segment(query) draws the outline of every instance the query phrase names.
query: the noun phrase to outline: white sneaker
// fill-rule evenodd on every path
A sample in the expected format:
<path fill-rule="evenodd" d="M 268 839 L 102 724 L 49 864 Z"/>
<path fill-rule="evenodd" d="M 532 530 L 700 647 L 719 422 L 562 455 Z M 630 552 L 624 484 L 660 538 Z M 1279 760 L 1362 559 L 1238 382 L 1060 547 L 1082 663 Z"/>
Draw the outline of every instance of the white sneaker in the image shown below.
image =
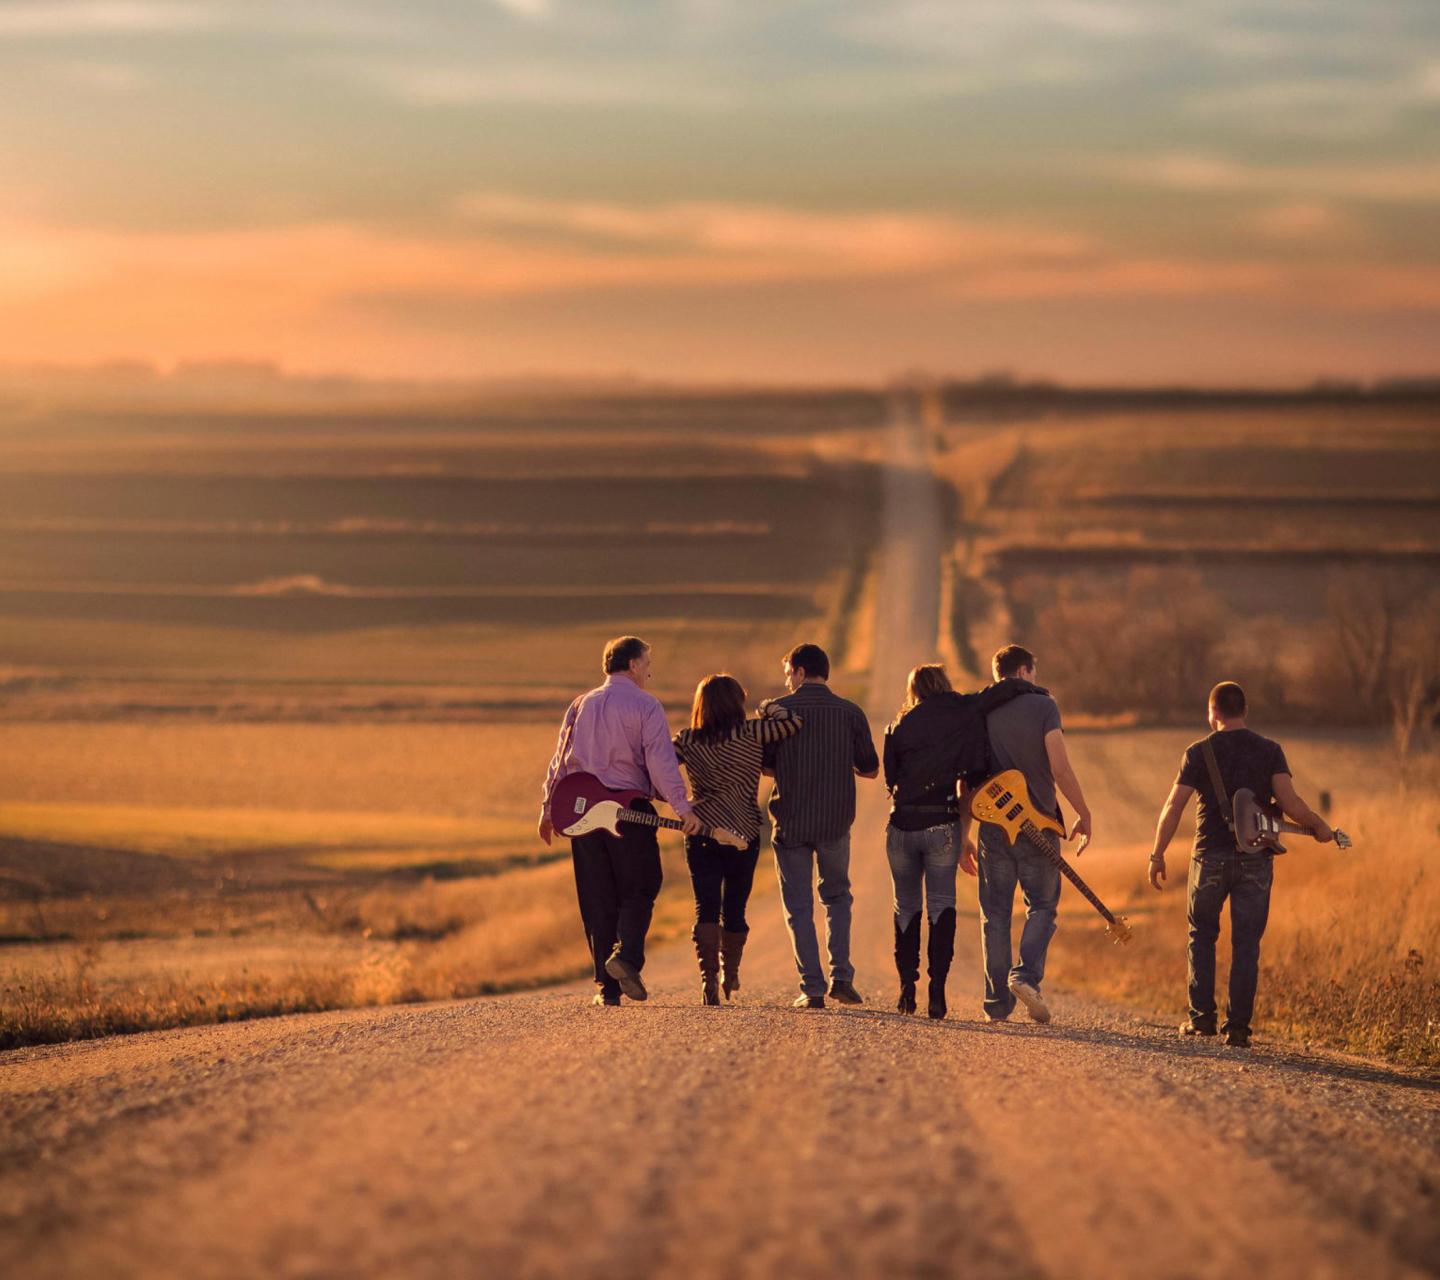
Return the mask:
<path fill-rule="evenodd" d="M 1050 1012 L 1039 991 L 1035 986 L 1022 980 L 1012 980 L 1008 983 L 1009 989 L 1026 1008 L 1030 1016 L 1035 1022 L 1044 1024 L 1050 1022 Z"/>

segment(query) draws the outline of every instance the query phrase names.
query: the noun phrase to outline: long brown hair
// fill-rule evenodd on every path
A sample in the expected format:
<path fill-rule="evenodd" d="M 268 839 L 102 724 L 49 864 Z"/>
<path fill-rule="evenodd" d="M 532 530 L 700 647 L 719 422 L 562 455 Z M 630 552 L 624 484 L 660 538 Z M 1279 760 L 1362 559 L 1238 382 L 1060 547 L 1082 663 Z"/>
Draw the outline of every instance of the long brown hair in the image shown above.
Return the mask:
<path fill-rule="evenodd" d="M 908 677 L 906 698 L 895 716 L 895 723 L 927 698 L 952 690 L 952 685 L 944 666 L 939 664 L 923 664 L 913 668 Z"/>
<path fill-rule="evenodd" d="M 746 691 L 736 678 L 726 673 L 708 675 L 698 683 L 694 698 L 690 726 L 695 738 L 701 741 L 720 741 L 745 721 L 746 715 L 745 703 Z"/>

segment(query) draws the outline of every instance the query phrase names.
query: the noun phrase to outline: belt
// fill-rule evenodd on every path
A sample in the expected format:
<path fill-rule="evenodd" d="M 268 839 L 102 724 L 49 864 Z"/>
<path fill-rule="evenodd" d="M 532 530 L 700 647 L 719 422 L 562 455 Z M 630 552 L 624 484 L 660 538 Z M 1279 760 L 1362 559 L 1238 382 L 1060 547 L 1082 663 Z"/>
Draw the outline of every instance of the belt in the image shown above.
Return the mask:
<path fill-rule="evenodd" d="M 902 811 L 916 813 L 930 813 L 959 814 L 959 805 L 920 805 L 900 803 L 896 803 L 893 807 L 896 812 Z"/>

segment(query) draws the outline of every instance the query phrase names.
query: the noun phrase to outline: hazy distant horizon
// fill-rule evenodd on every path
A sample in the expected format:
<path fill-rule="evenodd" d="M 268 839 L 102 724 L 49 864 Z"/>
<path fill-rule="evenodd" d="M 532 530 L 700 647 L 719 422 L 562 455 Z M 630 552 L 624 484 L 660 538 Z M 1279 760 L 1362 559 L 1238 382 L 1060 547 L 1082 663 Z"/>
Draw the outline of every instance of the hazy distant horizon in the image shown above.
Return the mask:
<path fill-rule="evenodd" d="M 1002 395 L 1012 392 L 1084 396 L 1093 394 L 1306 395 L 1440 394 L 1440 362 L 1430 369 L 1396 370 L 1376 378 L 1354 379 L 1321 374 L 1303 381 L 1089 381 L 1060 379 L 1037 371 L 998 369 L 969 372 L 912 368 L 869 379 L 666 378 L 629 371 L 547 372 L 538 370 L 476 377 L 384 377 L 352 371 L 290 369 L 274 361 L 181 361 L 168 368 L 152 362 L 133 360 L 92 364 L 0 364 L 0 389 L 102 401 L 108 397 L 184 400 L 188 394 L 218 393 L 242 401 L 248 391 L 262 404 L 265 393 L 301 393 L 319 399 L 368 394 L 425 397 L 480 395 L 688 395 L 846 393 L 878 394 L 902 385 L 965 388 Z"/>

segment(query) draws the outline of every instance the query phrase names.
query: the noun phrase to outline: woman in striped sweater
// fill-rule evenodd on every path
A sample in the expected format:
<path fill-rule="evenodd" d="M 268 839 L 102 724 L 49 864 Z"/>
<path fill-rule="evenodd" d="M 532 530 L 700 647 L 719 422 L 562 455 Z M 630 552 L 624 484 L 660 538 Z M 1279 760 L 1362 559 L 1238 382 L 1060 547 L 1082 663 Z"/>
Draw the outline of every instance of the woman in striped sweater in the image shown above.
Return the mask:
<path fill-rule="evenodd" d="M 745 690 L 730 674 L 716 674 L 701 680 L 695 694 L 690 727 L 675 735 L 674 746 L 689 779 L 693 811 L 707 826 L 725 828 L 747 842 L 744 849 L 735 849 L 703 836 L 687 836 L 686 851 L 696 902 L 696 922 L 693 935 L 700 969 L 704 1004 L 718 1006 L 723 955 L 723 988 L 727 1001 L 739 987 L 739 966 L 748 932 L 745 913 L 758 858 L 761 817 L 757 796 L 764 745 L 789 737 L 802 727 L 800 718 L 778 703 L 762 703 L 758 717 L 746 719 Z"/>

